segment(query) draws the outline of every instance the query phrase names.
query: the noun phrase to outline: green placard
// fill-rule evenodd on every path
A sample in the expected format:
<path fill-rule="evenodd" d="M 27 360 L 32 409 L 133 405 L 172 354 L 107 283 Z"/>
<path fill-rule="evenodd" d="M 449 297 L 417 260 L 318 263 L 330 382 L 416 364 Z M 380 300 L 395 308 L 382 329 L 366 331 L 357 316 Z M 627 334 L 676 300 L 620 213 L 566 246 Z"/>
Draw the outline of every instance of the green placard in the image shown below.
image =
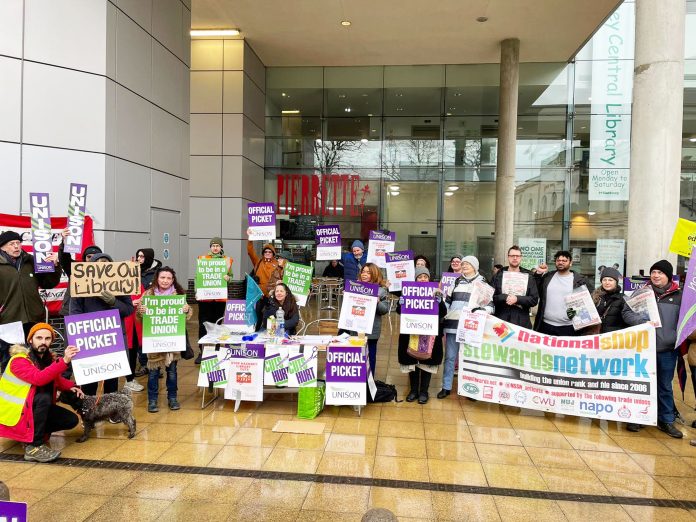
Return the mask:
<path fill-rule="evenodd" d="M 289 287 L 296 299 L 299 306 L 305 306 L 309 293 L 314 269 L 310 266 L 287 262 L 284 268 L 283 277 L 283 282 Z"/>
<path fill-rule="evenodd" d="M 195 276 L 195 289 L 226 288 L 227 283 L 224 279 L 228 269 L 226 258 L 199 258 L 197 261 L 197 268 Z"/>
<path fill-rule="evenodd" d="M 150 353 L 185 351 L 186 317 L 183 311 L 186 301 L 186 295 L 168 295 L 166 296 L 143 296 L 142 303 L 145 310 L 142 316 L 143 330 L 143 353 Z"/>

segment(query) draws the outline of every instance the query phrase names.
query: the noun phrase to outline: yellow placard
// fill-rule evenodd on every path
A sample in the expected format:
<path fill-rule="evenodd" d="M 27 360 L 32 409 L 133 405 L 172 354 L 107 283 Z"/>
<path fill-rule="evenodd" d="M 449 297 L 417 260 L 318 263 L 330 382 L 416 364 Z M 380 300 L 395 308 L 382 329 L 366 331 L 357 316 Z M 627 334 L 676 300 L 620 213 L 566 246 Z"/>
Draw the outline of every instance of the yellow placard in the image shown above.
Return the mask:
<path fill-rule="evenodd" d="M 670 252 L 680 255 L 687 258 L 691 257 L 692 248 L 696 245 L 696 222 L 695 222 L 680 218 L 677 223 L 669 248 Z"/>

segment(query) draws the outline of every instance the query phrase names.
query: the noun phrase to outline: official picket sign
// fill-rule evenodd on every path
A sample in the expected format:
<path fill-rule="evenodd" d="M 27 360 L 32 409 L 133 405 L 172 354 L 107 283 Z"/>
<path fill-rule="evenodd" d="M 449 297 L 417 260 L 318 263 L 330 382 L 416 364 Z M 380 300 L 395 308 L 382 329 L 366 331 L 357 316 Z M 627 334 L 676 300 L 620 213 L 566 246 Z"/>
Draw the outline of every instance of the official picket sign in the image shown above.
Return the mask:
<path fill-rule="evenodd" d="M 239 333 L 245 333 L 253 331 L 255 325 L 248 325 L 246 320 L 247 314 L 246 300 L 227 300 L 225 309 L 225 313 L 223 317 L 223 324 L 229 327 L 231 331 Z"/>
<path fill-rule="evenodd" d="M 444 296 L 448 295 L 448 293 L 454 285 L 457 278 L 462 275 L 458 273 L 447 272 L 443 272 L 441 276 L 440 283 L 440 288 Z"/>
<path fill-rule="evenodd" d="M 263 402 L 263 389 L 265 348 L 263 344 L 250 344 L 226 346 L 220 349 L 225 353 L 225 357 L 229 362 L 228 372 L 229 376 L 224 395 L 224 399 Z"/>
<path fill-rule="evenodd" d="M 396 232 L 391 232 L 387 234 L 379 231 L 370 231 L 369 234 L 367 261 L 374 263 L 381 268 L 386 268 L 386 259 L 385 254 L 388 252 L 393 252 L 395 248 L 396 236 Z"/>
<path fill-rule="evenodd" d="M 86 208 L 87 185 L 83 184 L 71 183 L 69 191 L 69 200 L 67 218 L 67 227 L 69 231 L 69 235 L 64 238 L 64 252 L 71 254 L 82 254 L 83 248 L 82 249 L 84 235 Z"/>
<path fill-rule="evenodd" d="M 227 299 L 228 293 L 227 286 L 227 282 L 224 278 L 228 271 L 228 266 L 229 259 L 225 257 L 218 258 L 200 257 L 197 260 L 195 279 L 195 283 L 196 300 L 206 300 Z"/>
<path fill-rule="evenodd" d="M 378 285 L 356 281 L 346 280 L 344 286 L 344 293 L 339 318 L 338 327 L 348 330 L 367 333 L 371 333 L 377 306 L 379 289 Z"/>
<path fill-rule="evenodd" d="M 434 296 L 438 287 L 438 283 L 422 282 L 403 282 L 402 293 L 400 300 L 401 305 L 400 326 L 400 333 L 404 334 L 437 335 L 439 322 L 438 312 L 439 307 L 438 302 Z"/>
<path fill-rule="evenodd" d="M 298 306 L 305 306 L 309 295 L 313 272 L 313 267 L 309 266 L 290 262 L 286 262 L 283 272 L 283 277 L 282 281 L 288 286 L 295 297 Z"/>
<path fill-rule="evenodd" d="M 100 296 L 104 290 L 115 296 L 124 295 L 133 295 L 139 293 L 141 284 L 139 263 L 130 261 L 121 261 L 117 262 L 73 262 L 70 280 L 70 289 L 71 297 L 87 297 Z"/>
<path fill-rule="evenodd" d="M 461 344 L 459 354 L 459 394 L 479 400 L 556 413 L 616 421 L 655 425 L 657 418 L 655 331 L 653 326 L 646 324 L 604 334 L 578 337 L 558 337 L 540 334 L 488 315 L 481 347 Z"/>
<path fill-rule="evenodd" d="M 142 317 L 143 330 L 142 349 L 143 353 L 155 353 L 185 351 L 186 347 L 186 316 L 183 311 L 186 301 L 186 295 L 170 295 L 168 296 L 144 296 L 142 301 L 145 311 Z"/>
<path fill-rule="evenodd" d="M 316 245 L 316 261 L 327 260 L 341 260 L 341 235 L 339 225 L 320 225 L 315 227 Z"/>
<path fill-rule="evenodd" d="M 30 193 L 29 197 L 32 233 L 32 237 L 34 264 L 34 269 L 35 273 L 51 273 L 55 271 L 55 266 L 52 261 L 46 260 L 48 256 L 53 253 L 49 198 L 49 193 Z"/>
<path fill-rule="evenodd" d="M 258 240 L 269 241 L 276 238 L 276 219 L 275 204 L 270 202 L 265 203 L 248 203 L 248 226 L 249 234 L 248 239 L 251 241 Z"/>
<path fill-rule="evenodd" d="M 108 310 L 96 312 L 65 316 L 65 327 L 68 345 L 75 345 L 79 350 L 72 361 L 72 365 L 76 383 L 80 385 L 96 382 L 107 379 L 129 375 L 131 373 L 118 310 Z"/>
<path fill-rule="evenodd" d="M 392 292 L 400 291 L 404 281 L 415 281 L 415 274 L 414 253 L 410 250 L 402 251 L 390 253 L 385 253 L 386 269 L 387 278 L 390 283 L 389 290 Z"/>
<path fill-rule="evenodd" d="M 367 405 L 367 382 L 368 366 L 366 350 L 366 345 L 361 346 L 343 345 L 328 345 L 326 355 L 326 405 Z"/>

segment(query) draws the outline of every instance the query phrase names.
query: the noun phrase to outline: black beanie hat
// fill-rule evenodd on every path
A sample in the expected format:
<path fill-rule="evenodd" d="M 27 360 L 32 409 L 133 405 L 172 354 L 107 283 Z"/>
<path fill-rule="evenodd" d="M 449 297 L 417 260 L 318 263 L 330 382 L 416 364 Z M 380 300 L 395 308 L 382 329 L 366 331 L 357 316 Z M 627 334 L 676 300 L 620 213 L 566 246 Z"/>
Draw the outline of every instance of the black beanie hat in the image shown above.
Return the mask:
<path fill-rule="evenodd" d="M 4 246 L 7 242 L 18 240 L 21 242 L 21 236 L 17 232 L 10 230 L 0 233 L 0 247 Z"/>
<path fill-rule="evenodd" d="M 673 275 L 673 265 L 668 261 L 663 259 L 653 264 L 650 269 L 650 273 L 654 270 L 658 270 L 664 273 L 667 277 L 669 282 L 671 283 Z"/>
<path fill-rule="evenodd" d="M 612 278 L 619 284 L 622 278 L 620 272 L 612 267 L 607 267 L 602 270 L 600 277 L 600 281 L 606 277 Z"/>
<path fill-rule="evenodd" d="M 85 248 L 82 254 L 82 259 L 85 260 L 86 256 L 91 255 L 89 254 L 94 255 L 102 252 L 101 248 L 95 245 L 90 245 Z"/>

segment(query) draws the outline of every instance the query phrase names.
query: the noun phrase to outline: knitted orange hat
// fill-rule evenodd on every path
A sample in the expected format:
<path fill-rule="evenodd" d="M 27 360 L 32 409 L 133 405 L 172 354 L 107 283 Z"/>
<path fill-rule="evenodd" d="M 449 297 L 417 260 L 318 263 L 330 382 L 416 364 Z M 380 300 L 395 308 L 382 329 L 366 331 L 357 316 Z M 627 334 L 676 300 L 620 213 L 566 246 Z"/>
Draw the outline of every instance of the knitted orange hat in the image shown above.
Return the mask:
<path fill-rule="evenodd" d="M 27 337 L 27 342 L 31 342 L 31 340 L 36 332 L 43 329 L 50 330 L 52 342 L 56 338 L 56 334 L 54 329 L 49 323 L 41 322 L 34 325 L 30 330 Z"/>

